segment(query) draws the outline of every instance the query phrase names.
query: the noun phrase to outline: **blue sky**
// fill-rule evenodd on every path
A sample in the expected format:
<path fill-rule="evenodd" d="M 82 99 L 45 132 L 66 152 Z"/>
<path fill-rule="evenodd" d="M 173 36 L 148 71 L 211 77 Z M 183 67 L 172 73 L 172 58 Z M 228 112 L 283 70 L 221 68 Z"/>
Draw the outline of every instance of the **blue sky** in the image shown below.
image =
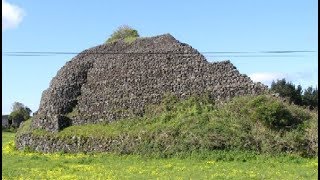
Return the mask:
<path fill-rule="evenodd" d="M 282 54 L 262 54 L 258 53 L 242 54 L 214 54 L 207 57 L 208 61 L 219 61 L 229 59 L 237 68 L 240 72 L 249 75 L 254 81 L 260 81 L 269 86 L 272 80 L 285 78 L 297 85 L 318 87 L 318 2 L 314 0 L 267 0 L 244 0 L 238 1 L 232 0 L 184 1 L 180 0 L 174 1 L 165 0 L 156 2 L 144 0 L 132 1 L 120 1 L 116 0 L 104 1 L 99 0 L 85 1 L 70 0 L 42 1 L 2 0 L 2 52 L 23 51 L 37 51 L 80 52 L 85 49 L 101 44 L 107 39 L 118 26 L 126 24 L 138 30 L 140 36 L 151 36 L 169 33 L 182 42 L 187 43 L 201 52 L 210 51 L 228 52 L 232 51 L 251 52 L 286 50 L 305 50 L 317 52 Z M 38 109 L 42 91 L 48 87 L 51 80 L 65 63 L 75 55 L 33 56 L 9 56 L 2 54 L 2 114 L 10 114 L 12 103 L 16 101 L 23 103 L 34 111 Z"/>

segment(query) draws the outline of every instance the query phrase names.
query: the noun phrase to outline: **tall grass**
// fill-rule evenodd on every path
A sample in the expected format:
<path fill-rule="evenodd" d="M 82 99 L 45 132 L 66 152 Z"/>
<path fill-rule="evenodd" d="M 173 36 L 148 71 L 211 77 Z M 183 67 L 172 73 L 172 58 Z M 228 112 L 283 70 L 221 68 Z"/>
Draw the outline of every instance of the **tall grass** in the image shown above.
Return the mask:
<path fill-rule="evenodd" d="M 185 100 L 180 100 L 173 96 L 167 96 L 160 105 L 152 105 L 146 108 L 144 117 L 138 117 L 105 124 L 93 124 L 89 125 L 73 126 L 66 128 L 60 132 L 55 134 L 40 130 L 32 131 L 33 134 L 41 136 L 55 136 L 64 139 L 69 139 L 74 136 L 80 136 L 83 138 L 93 137 L 99 139 L 103 138 L 110 139 L 121 139 L 121 145 L 113 148 L 113 152 L 124 154 L 138 154 L 148 156 L 168 157 L 177 156 L 188 156 L 193 153 L 201 153 L 205 156 L 209 152 L 217 150 L 236 151 L 248 151 L 257 153 L 272 154 L 291 153 L 303 156 L 316 156 L 318 151 L 318 115 L 315 113 L 297 106 L 291 105 L 276 98 L 265 95 L 251 96 L 238 97 L 222 104 L 216 104 L 206 96 L 202 97 L 198 97 L 194 96 Z M 28 133 L 27 122 L 25 127 L 21 128 L 18 134 Z"/>

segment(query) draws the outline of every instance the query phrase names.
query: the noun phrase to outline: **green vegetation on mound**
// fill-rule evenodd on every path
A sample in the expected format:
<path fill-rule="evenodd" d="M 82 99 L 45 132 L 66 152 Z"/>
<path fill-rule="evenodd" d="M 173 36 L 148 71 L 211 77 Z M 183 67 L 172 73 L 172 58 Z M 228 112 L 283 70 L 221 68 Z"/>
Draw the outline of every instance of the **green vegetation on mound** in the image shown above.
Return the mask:
<path fill-rule="evenodd" d="M 120 26 L 116 31 L 114 31 L 110 38 L 107 39 L 106 43 L 112 43 L 117 41 L 122 40 L 126 43 L 131 43 L 136 40 L 139 36 L 138 31 L 126 25 L 122 25 L 124 26 Z"/>
<path fill-rule="evenodd" d="M 65 139 L 70 139 L 75 136 L 84 138 L 93 137 L 99 139 L 121 139 L 121 146 L 113 149 L 114 153 L 129 154 L 152 155 L 161 157 L 182 156 L 190 155 L 196 152 L 205 155 L 213 150 L 252 151 L 250 152 L 275 154 L 284 153 L 291 153 L 306 156 L 316 156 L 318 151 L 318 117 L 317 113 L 300 107 L 283 102 L 276 98 L 265 95 L 258 96 L 248 96 L 235 98 L 223 104 L 214 104 L 209 98 L 203 97 L 192 97 L 186 100 L 178 101 L 176 97 L 168 96 L 164 99 L 163 103 L 159 105 L 153 105 L 147 108 L 144 117 L 140 117 L 104 124 L 97 124 L 68 127 L 58 133 L 50 133 L 43 130 L 35 130 L 31 132 L 35 135 L 44 136 L 53 136 Z M 18 136 L 22 134 L 30 132 L 29 127 L 31 120 L 28 120 L 18 132 Z M 140 143 L 133 143 L 138 139 Z"/>
<path fill-rule="evenodd" d="M 201 154 L 194 153 L 186 159 L 178 158 L 169 158 L 165 159 L 159 158 L 148 158 L 136 155 L 124 155 L 120 156 L 115 154 L 105 153 L 86 154 L 80 153 L 74 154 L 56 153 L 46 154 L 34 152 L 20 151 L 15 150 L 13 141 L 14 139 L 14 133 L 2 132 L 2 179 L 230 179 L 317 179 L 318 175 L 318 162 L 317 158 L 303 158 L 298 156 L 288 155 L 271 156 L 269 155 L 258 155 L 248 152 L 214 150 L 204 159 Z"/>

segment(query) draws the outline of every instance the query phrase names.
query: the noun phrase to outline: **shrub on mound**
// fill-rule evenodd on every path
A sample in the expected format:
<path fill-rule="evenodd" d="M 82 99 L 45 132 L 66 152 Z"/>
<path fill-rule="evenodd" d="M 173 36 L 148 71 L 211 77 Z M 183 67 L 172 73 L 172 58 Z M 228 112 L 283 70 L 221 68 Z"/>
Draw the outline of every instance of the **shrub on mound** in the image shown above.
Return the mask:
<path fill-rule="evenodd" d="M 130 43 L 134 41 L 135 39 L 139 37 L 138 31 L 128 26 L 124 25 L 125 26 L 121 26 L 114 32 L 113 33 L 109 39 L 107 39 L 106 43 L 111 43 L 116 41 L 121 40 L 125 41 L 126 43 Z"/>
<path fill-rule="evenodd" d="M 57 144 L 64 142 L 69 146 L 62 146 L 66 152 L 84 151 L 88 152 L 93 151 L 107 151 L 128 154 L 154 155 L 164 157 L 177 156 L 183 156 L 197 152 L 205 153 L 214 150 L 238 150 L 251 151 L 259 153 L 293 153 L 306 156 L 316 156 L 318 151 L 317 123 L 318 119 L 317 114 L 306 109 L 285 103 L 276 98 L 265 95 L 259 96 L 247 96 L 234 98 L 228 102 L 221 104 L 214 104 L 213 100 L 208 97 L 192 97 L 182 101 L 175 97 L 167 96 L 160 105 L 152 105 L 146 109 L 144 117 L 138 117 L 105 124 L 97 124 L 77 126 L 71 126 L 58 133 L 51 133 L 41 130 L 36 130 L 32 131 L 26 127 L 21 128 L 17 139 L 24 136 L 31 136 L 40 141 L 28 145 L 33 149 L 42 148 L 38 146 L 45 141 L 48 142 L 45 146 L 48 152 L 51 146 L 51 151 L 61 151 L 61 149 L 56 149 L 50 144 Z"/>
<path fill-rule="evenodd" d="M 253 98 L 243 97 L 237 98 L 228 103 L 227 107 L 231 110 L 236 110 L 237 115 L 248 115 L 250 119 L 254 122 L 259 121 L 270 128 L 275 129 L 293 129 L 298 127 L 298 126 L 303 124 L 303 122 L 311 118 L 310 112 L 304 109 L 294 105 L 289 105 L 274 97 L 264 95 L 260 95 Z"/>

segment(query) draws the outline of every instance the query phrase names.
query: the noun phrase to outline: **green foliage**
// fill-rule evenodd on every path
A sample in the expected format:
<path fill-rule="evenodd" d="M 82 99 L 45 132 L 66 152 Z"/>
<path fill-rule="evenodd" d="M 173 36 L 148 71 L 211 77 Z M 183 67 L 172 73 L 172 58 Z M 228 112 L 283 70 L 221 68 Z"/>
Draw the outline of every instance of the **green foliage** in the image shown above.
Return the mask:
<path fill-rule="evenodd" d="M 306 106 L 310 108 L 311 110 L 317 108 L 318 108 L 318 90 L 316 87 L 315 89 L 311 86 L 306 89 L 302 92 L 302 88 L 299 84 L 296 88 L 295 85 L 290 82 L 286 82 L 286 79 L 281 79 L 283 80 L 279 80 L 276 82 L 273 81 L 271 85 L 271 90 L 276 93 L 279 93 L 280 97 L 287 98 L 291 104 L 292 103 L 302 106 Z"/>
<path fill-rule="evenodd" d="M 271 128 L 290 128 L 295 127 L 300 124 L 304 122 L 302 121 L 308 119 L 308 117 L 304 117 L 298 116 L 297 118 L 293 116 L 293 113 L 286 107 L 284 103 L 276 99 L 265 96 L 259 96 L 255 98 L 250 102 L 249 103 L 249 107 L 252 111 L 252 117 L 257 120 L 261 121 L 267 125 Z"/>
<path fill-rule="evenodd" d="M 115 42 L 121 40 L 122 40 L 127 43 L 131 43 L 136 40 L 139 36 L 138 31 L 128 26 L 124 25 L 125 26 L 121 26 L 114 32 L 113 33 L 109 39 L 107 39 L 106 43 L 110 43 Z"/>
<path fill-rule="evenodd" d="M 12 127 L 2 127 L 2 132 L 17 132 L 17 129 Z"/>
<path fill-rule="evenodd" d="M 298 105 L 302 105 L 302 95 L 301 97 L 302 92 L 302 88 L 299 84 L 297 88 L 296 89 L 295 85 L 290 82 L 286 82 L 286 80 L 285 79 L 279 80 L 276 82 L 273 81 L 271 85 L 271 90 L 277 93 L 282 97 L 288 98 L 290 103 L 292 102 Z"/>
<path fill-rule="evenodd" d="M 22 126 L 18 129 L 17 133 L 17 136 L 21 136 L 20 135 L 29 133 L 31 131 L 31 127 L 32 119 L 31 118 L 27 120 L 21 125 Z"/>
<path fill-rule="evenodd" d="M 129 44 L 135 41 L 139 36 L 136 37 L 134 36 L 129 37 L 131 36 L 127 37 L 123 39 L 125 43 Z"/>
<path fill-rule="evenodd" d="M 11 123 L 13 127 L 18 127 L 21 122 L 26 120 L 30 118 L 30 115 L 31 111 L 28 107 L 23 105 L 22 103 L 16 102 L 13 104 L 12 111 L 8 117 L 9 123 L 10 125 Z"/>
<path fill-rule="evenodd" d="M 305 90 L 303 95 L 302 100 L 303 105 L 308 106 L 311 108 L 309 109 L 313 109 L 318 107 L 318 90 L 317 88 L 313 89 L 312 87 L 313 86 L 309 87 Z"/>
<path fill-rule="evenodd" d="M 14 102 L 12 106 L 12 111 L 17 111 L 17 110 L 25 108 L 25 107 L 22 103 L 18 102 Z"/>
<path fill-rule="evenodd" d="M 318 175 L 318 162 L 317 158 L 303 158 L 298 156 L 288 155 L 260 155 L 255 153 L 242 151 L 225 151 L 217 150 L 192 153 L 187 157 L 176 156 L 172 158 L 154 158 L 136 155 L 120 155 L 109 153 L 101 153 L 87 154 L 79 153 L 75 154 L 63 153 L 57 153 L 47 154 L 24 151 L 18 151 L 14 149 L 14 133 L 2 133 L 2 179 L 103 179 L 317 179 Z"/>
<path fill-rule="evenodd" d="M 15 111 L 11 112 L 8 118 L 9 122 L 12 121 L 10 122 L 14 121 L 21 122 L 25 119 L 25 115 L 26 115 L 24 112 L 24 111 L 17 110 L 19 111 Z M 11 122 L 10 124 L 12 124 Z"/>
<path fill-rule="evenodd" d="M 78 109 L 77 108 L 73 108 L 71 112 L 67 113 L 66 116 L 67 117 L 71 119 L 79 115 Z"/>
<path fill-rule="evenodd" d="M 276 98 L 265 95 L 239 97 L 235 98 L 230 101 L 223 104 L 214 104 L 212 100 L 208 97 L 200 97 L 194 96 L 184 100 L 180 100 L 176 97 L 168 95 L 160 105 L 153 105 L 146 109 L 146 115 L 143 117 L 137 117 L 105 124 L 94 124 L 68 127 L 58 133 L 50 133 L 43 130 L 36 130 L 31 133 L 40 137 L 58 137 L 67 141 L 69 139 L 74 136 L 84 138 L 95 138 L 99 141 L 105 139 L 120 141 L 122 144 L 115 144 L 110 147 L 112 152 L 123 154 L 137 154 L 147 156 L 167 157 L 178 156 L 184 156 L 193 152 L 197 153 L 218 150 L 232 150 L 251 151 L 259 153 L 293 153 L 305 156 L 315 156 L 317 151 L 317 142 L 318 138 L 315 134 L 317 131 L 315 123 L 318 119 L 317 114 L 301 107 L 283 102 Z"/>

